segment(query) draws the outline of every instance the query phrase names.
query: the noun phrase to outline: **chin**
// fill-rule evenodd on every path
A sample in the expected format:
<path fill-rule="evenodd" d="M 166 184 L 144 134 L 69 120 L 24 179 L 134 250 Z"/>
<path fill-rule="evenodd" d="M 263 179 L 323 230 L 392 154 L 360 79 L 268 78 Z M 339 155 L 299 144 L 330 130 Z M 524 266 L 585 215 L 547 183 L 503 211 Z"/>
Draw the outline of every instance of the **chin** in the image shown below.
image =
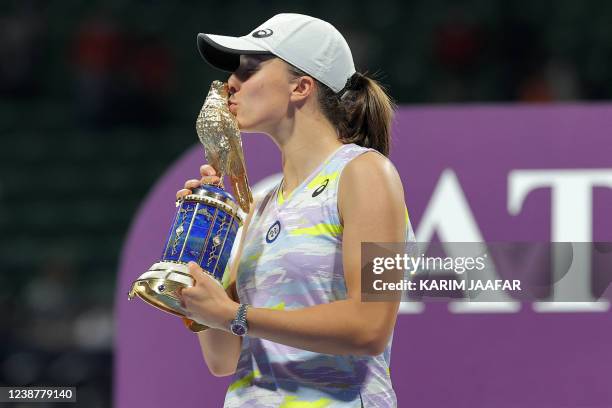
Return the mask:
<path fill-rule="evenodd" d="M 241 132 L 246 133 L 251 133 L 255 131 L 251 127 L 247 125 L 245 125 L 241 124 L 243 123 L 238 122 L 238 126 Z"/>
<path fill-rule="evenodd" d="M 249 131 L 250 127 L 249 123 L 245 123 L 243 120 L 242 121 L 238 115 L 235 116 L 236 120 L 236 121 L 241 132 Z"/>
<path fill-rule="evenodd" d="M 243 124 L 242 122 L 238 120 L 238 125 L 241 132 L 246 133 L 260 133 L 263 131 L 262 130 L 252 124 L 246 123 Z"/>

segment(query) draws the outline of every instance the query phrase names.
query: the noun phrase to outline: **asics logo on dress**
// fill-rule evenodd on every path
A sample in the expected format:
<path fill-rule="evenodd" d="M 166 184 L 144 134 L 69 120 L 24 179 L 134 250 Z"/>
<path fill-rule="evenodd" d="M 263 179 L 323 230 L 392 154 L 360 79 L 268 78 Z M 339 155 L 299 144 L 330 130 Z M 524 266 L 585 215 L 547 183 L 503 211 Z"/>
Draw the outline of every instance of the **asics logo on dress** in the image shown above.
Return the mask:
<path fill-rule="evenodd" d="M 261 29 L 263 30 L 259 30 L 253 33 L 252 36 L 256 38 L 263 38 L 271 36 L 273 34 L 273 30 L 269 29 Z"/>
<path fill-rule="evenodd" d="M 327 186 L 329 182 L 329 179 L 325 179 L 325 180 L 312 194 L 312 196 L 313 198 L 317 196 L 323 192 Z"/>

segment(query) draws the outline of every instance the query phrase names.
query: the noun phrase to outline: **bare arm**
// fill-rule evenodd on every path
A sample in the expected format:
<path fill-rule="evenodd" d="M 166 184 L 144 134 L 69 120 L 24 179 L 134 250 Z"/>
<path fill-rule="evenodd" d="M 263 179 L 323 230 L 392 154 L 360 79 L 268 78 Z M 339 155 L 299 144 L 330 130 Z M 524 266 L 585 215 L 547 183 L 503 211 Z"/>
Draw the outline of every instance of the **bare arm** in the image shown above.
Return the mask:
<path fill-rule="evenodd" d="M 380 354 L 386 345 L 395 323 L 399 302 L 361 302 L 360 242 L 403 242 L 405 238 L 405 220 L 403 190 L 399 176 L 390 161 L 375 153 L 367 153 L 351 161 L 342 173 L 338 204 L 344 226 L 343 239 L 343 257 L 344 273 L 347 289 L 347 299 L 297 310 L 273 310 L 262 308 L 252 308 L 248 309 L 249 335 L 294 347 L 321 353 L 375 355 Z M 198 278 L 198 269 L 195 264 L 190 266 L 190 271 L 199 282 L 197 286 L 185 290 L 188 309 L 194 312 L 190 315 L 195 319 L 222 329 L 226 328 L 236 312 L 238 305 L 219 292 L 204 279 Z"/>

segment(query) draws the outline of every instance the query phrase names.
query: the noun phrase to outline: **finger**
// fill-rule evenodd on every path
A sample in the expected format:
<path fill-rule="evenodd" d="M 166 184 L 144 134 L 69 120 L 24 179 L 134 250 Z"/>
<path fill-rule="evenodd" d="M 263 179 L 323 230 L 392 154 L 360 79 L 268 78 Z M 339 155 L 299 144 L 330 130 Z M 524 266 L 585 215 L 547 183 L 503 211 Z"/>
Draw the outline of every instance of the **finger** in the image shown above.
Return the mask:
<path fill-rule="evenodd" d="M 176 293 L 179 300 L 180 304 L 182 308 L 186 308 L 186 305 L 184 297 L 182 292 L 183 288 L 179 288 Z"/>
<path fill-rule="evenodd" d="M 200 173 L 202 177 L 216 175 L 216 171 L 215 170 L 211 165 L 207 164 L 200 166 Z"/>
<path fill-rule="evenodd" d="M 205 176 L 200 180 L 201 184 L 217 184 L 220 182 L 220 178 L 217 176 Z"/>
<path fill-rule="evenodd" d="M 194 280 L 194 286 L 195 286 L 199 283 L 203 273 L 203 271 L 199 265 L 192 261 L 191 260 L 188 264 L 188 270 L 190 274 Z"/>
<path fill-rule="evenodd" d="M 200 180 L 194 179 L 190 179 L 185 182 L 184 187 L 186 189 L 193 189 L 201 186 Z"/>
<path fill-rule="evenodd" d="M 192 194 L 192 190 L 188 189 L 180 189 L 182 190 L 178 190 L 176 194 L 176 199 L 178 200 L 190 194 Z"/>
<path fill-rule="evenodd" d="M 198 292 L 195 286 L 191 286 L 189 287 L 183 288 L 181 296 L 179 299 L 181 305 L 184 309 L 188 309 L 190 303 L 198 298 Z"/>

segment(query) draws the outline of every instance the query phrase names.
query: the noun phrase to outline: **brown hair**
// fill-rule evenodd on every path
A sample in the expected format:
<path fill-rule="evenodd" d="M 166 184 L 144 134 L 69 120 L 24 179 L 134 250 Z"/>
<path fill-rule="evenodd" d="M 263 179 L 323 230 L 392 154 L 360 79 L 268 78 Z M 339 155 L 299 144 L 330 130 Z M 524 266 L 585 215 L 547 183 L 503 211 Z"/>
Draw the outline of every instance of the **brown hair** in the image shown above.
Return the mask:
<path fill-rule="evenodd" d="M 354 143 L 364 147 L 369 147 L 375 149 L 387 157 L 389 153 L 391 128 L 395 105 L 383 86 L 378 81 L 356 71 L 349 79 L 344 89 L 337 93 L 316 79 L 318 87 L 318 99 L 321 110 L 327 119 L 337 127 L 340 140 L 344 143 Z M 289 72 L 296 77 L 310 75 L 289 64 Z"/>

